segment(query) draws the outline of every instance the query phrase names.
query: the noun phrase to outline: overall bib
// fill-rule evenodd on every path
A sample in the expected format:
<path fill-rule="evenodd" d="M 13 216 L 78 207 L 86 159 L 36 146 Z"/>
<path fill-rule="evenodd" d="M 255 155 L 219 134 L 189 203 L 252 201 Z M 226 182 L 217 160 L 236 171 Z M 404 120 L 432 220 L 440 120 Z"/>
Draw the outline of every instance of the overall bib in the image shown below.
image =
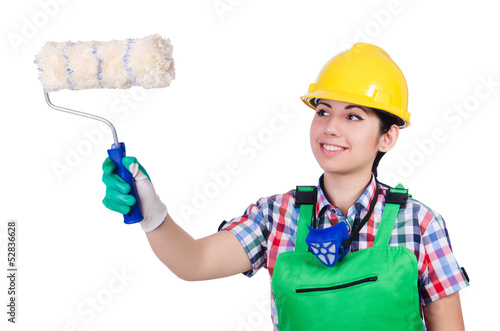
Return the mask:
<path fill-rule="evenodd" d="M 413 252 L 405 247 L 388 247 L 401 202 L 396 199 L 392 201 L 388 193 L 381 221 L 378 229 L 373 247 L 349 253 L 332 267 L 326 266 L 308 250 L 305 239 L 308 234 L 313 212 L 313 203 L 300 205 L 295 251 L 281 253 L 276 262 L 272 282 L 273 294 L 276 301 L 280 331 L 367 330 L 423 330 L 423 324 L 420 314 L 417 283 L 418 275 L 417 261 Z M 400 189 L 391 189 L 391 193 L 398 193 Z"/>

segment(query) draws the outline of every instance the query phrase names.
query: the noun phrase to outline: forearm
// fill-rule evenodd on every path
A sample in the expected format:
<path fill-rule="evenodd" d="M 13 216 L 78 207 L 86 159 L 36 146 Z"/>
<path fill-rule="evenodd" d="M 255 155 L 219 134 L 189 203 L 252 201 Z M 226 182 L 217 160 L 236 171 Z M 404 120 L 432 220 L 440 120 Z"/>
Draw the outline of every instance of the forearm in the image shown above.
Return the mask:
<path fill-rule="evenodd" d="M 152 248 L 157 257 L 175 274 L 180 278 L 188 281 L 215 279 L 229 276 L 245 272 L 252 269 L 252 266 L 245 250 L 236 237 L 228 231 L 222 231 L 200 239 L 195 240 L 179 226 L 178 226 L 168 214 L 164 223 L 158 228 L 153 231 L 147 233 L 147 237 Z"/>
<path fill-rule="evenodd" d="M 189 280 L 194 273 L 196 268 L 199 264 L 200 255 L 198 251 L 196 242 L 192 236 L 191 236 L 172 220 L 169 214 L 167 214 L 165 221 L 162 225 L 153 231 L 146 233 L 149 242 L 152 249 L 161 262 L 165 264 L 172 272 L 182 279 Z"/>

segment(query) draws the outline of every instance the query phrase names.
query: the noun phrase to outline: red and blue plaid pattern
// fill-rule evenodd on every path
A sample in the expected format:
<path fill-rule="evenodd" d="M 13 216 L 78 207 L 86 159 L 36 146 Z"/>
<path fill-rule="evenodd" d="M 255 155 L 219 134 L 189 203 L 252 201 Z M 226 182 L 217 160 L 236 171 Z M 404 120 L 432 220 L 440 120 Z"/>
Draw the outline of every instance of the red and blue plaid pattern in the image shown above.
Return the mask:
<path fill-rule="evenodd" d="M 419 291 L 422 304 L 426 304 L 456 292 L 468 286 L 468 282 L 454 257 L 445 223 L 442 217 L 427 206 L 410 197 L 405 207 L 400 209 L 390 241 L 390 246 L 403 246 L 413 251 L 418 261 Z M 272 279 L 275 262 L 281 252 L 294 251 L 299 210 L 295 205 L 294 189 L 287 193 L 259 199 L 255 204 L 250 205 L 242 216 L 233 219 L 224 225 L 221 229 L 231 231 L 238 238 L 247 252 L 253 267 L 246 275 L 251 277 L 262 267 L 267 268 Z M 318 228 L 326 228 L 343 221 L 347 223 L 350 233 L 352 228 L 357 226 L 366 214 L 371 201 L 374 197 L 377 182 L 372 176 L 372 180 L 364 192 L 348 210 L 347 217 L 344 217 L 340 209 L 329 203 L 322 189 L 322 177 L 318 186 L 316 213 Z M 352 243 L 350 252 L 372 247 L 385 204 L 385 197 L 388 187 L 382 183 L 374 211 L 369 220 Z M 278 323 L 275 301 L 272 297 L 271 306 L 275 331 Z"/>

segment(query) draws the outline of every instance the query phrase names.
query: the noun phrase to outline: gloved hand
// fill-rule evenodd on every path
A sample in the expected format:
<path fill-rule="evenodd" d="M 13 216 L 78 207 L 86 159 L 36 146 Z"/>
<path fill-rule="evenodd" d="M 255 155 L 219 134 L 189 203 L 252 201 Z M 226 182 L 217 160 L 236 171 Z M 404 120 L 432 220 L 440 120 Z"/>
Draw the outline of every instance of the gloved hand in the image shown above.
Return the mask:
<path fill-rule="evenodd" d="M 145 232 L 149 232 L 159 227 L 164 221 L 167 214 L 167 209 L 158 196 L 150 180 L 149 176 L 145 170 L 134 157 L 124 157 L 122 161 L 123 165 L 131 172 L 134 178 L 144 219 L 140 223 L 142 228 Z M 106 195 L 102 203 L 109 209 L 124 214 L 128 214 L 132 205 L 136 202 L 133 196 L 128 194 L 131 188 L 121 177 L 113 173 L 116 165 L 110 158 L 106 158 L 102 166 L 103 172 L 102 180 L 106 186 Z"/>

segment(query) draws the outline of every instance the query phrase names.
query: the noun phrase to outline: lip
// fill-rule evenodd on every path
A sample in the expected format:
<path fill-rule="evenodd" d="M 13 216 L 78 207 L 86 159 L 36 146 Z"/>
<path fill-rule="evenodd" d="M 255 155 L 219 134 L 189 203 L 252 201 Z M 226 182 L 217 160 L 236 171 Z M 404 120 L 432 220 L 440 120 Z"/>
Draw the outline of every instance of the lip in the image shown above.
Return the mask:
<path fill-rule="evenodd" d="M 348 148 L 343 146 L 335 145 L 337 144 L 320 143 L 320 148 L 322 153 L 328 156 L 337 155 L 347 150 Z"/>

